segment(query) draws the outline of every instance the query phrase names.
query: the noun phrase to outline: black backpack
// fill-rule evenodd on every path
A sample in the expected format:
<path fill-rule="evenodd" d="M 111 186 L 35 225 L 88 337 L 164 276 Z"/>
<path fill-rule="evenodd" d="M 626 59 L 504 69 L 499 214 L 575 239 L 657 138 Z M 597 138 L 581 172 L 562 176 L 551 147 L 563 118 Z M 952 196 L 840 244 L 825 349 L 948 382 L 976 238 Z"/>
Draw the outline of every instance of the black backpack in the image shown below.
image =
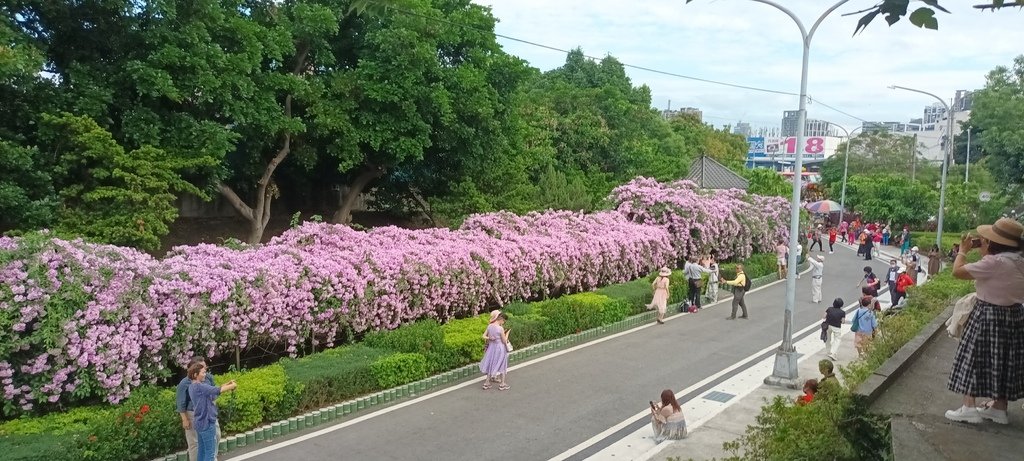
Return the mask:
<path fill-rule="evenodd" d="M 744 291 L 749 291 L 751 287 L 751 281 L 750 277 L 749 277 L 744 274 L 745 278 L 745 281 L 743 287 Z"/>

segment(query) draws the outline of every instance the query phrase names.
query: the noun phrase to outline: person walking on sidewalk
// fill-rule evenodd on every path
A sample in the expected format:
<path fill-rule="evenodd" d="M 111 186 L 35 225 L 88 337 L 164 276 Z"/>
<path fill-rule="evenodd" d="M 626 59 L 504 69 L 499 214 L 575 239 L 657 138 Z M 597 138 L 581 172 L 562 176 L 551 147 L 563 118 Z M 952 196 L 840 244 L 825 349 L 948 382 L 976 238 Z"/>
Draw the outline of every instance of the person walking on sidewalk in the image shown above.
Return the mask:
<path fill-rule="evenodd" d="M 837 356 L 841 341 L 842 325 L 845 320 L 846 313 L 843 309 L 844 301 L 840 298 L 835 298 L 831 306 L 825 310 L 824 321 L 828 328 L 828 358 L 832 360 L 837 360 Z"/>
<path fill-rule="evenodd" d="M 706 273 L 710 273 L 710 269 L 706 268 L 703 264 L 698 264 L 698 259 L 696 255 L 692 255 L 684 266 L 684 272 L 688 282 L 688 302 L 698 310 L 701 309 L 701 296 L 702 274 Z"/>
<path fill-rule="evenodd" d="M 899 276 L 900 268 L 896 259 L 892 259 L 886 274 L 886 281 L 890 296 L 891 305 L 896 305 L 897 299 L 895 290 L 896 286 L 896 282 Z"/>
<path fill-rule="evenodd" d="M 656 321 L 659 324 L 663 324 L 665 315 L 667 310 L 667 304 L 669 296 L 669 278 L 671 275 L 671 271 L 668 267 L 663 267 L 659 270 L 658 275 L 652 283 L 653 297 L 651 302 L 647 308 L 656 308 L 657 312 Z"/>
<path fill-rule="evenodd" d="M 812 302 L 815 303 L 820 303 L 822 300 L 823 265 L 824 255 L 818 255 L 817 258 L 809 257 L 808 261 L 812 268 L 811 276 L 812 280 L 811 294 Z"/>
<path fill-rule="evenodd" d="M 941 259 L 942 255 L 941 251 L 937 245 L 933 244 L 932 248 L 927 255 L 928 256 L 927 273 L 928 279 L 930 279 L 937 275 L 941 269 L 942 264 Z"/>
<path fill-rule="evenodd" d="M 843 243 L 848 243 L 848 239 L 847 237 L 848 233 L 848 229 L 849 223 L 846 221 L 842 221 L 839 225 L 838 233 L 839 233 Z"/>
<path fill-rule="evenodd" d="M 874 337 L 878 326 L 877 322 L 877 318 L 871 307 L 871 298 L 867 297 L 863 297 L 860 301 L 860 306 L 855 312 L 851 327 L 855 334 L 855 346 L 859 357 L 863 357 L 867 351 L 871 341 Z"/>
<path fill-rule="evenodd" d="M 910 274 L 917 270 L 911 265 L 904 270 L 900 270 L 896 284 L 895 290 L 897 294 L 894 298 L 893 307 L 897 306 L 907 295 L 907 288 L 916 284 L 915 282 Z"/>
<path fill-rule="evenodd" d="M 980 240 L 966 234 L 961 242 L 960 250 L 954 259 L 953 277 L 964 280 L 975 280 L 977 299 L 965 325 L 954 359 L 947 387 L 951 391 L 963 395 L 961 408 L 945 412 L 945 418 L 955 421 L 973 423 L 990 420 L 1000 424 L 1008 424 L 1007 411 L 1008 401 L 1024 398 L 1024 303 L 1024 255 L 1020 254 L 1024 246 L 1024 227 L 1016 220 L 1002 217 L 992 225 L 978 226 L 976 230 Z M 967 254 L 974 248 L 980 248 L 982 259 L 973 263 L 966 263 Z M 988 397 L 994 400 L 991 407 L 977 408 L 976 397 Z"/>
<path fill-rule="evenodd" d="M 500 380 L 498 389 L 503 391 L 511 388 L 506 382 L 509 348 L 509 337 L 510 330 L 506 330 L 502 327 L 507 319 L 506 315 L 498 310 L 491 311 L 490 322 L 483 336 L 486 341 L 486 346 L 484 354 L 479 366 L 481 372 L 486 376 L 482 389 L 487 390 L 491 388 L 491 381 L 496 380 L 500 375 Z"/>
<path fill-rule="evenodd" d="M 904 226 L 900 239 L 901 243 L 901 249 L 900 256 L 902 256 L 909 251 L 911 242 L 911 237 L 909 229 L 907 226 Z"/>
<path fill-rule="evenodd" d="M 733 287 L 733 295 L 731 316 L 726 319 L 731 320 L 736 319 L 736 316 L 738 307 L 742 307 L 742 314 L 741 319 L 748 319 L 748 313 L 744 298 L 745 294 L 751 287 L 751 281 L 746 275 L 742 264 L 736 265 L 736 278 L 725 282 L 727 284 Z"/>
<path fill-rule="evenodd" d="M 835 227 L 830 227 L 828 231 L 828 238 L 830 249 L 828 254 L 834 254 L 834 245 L 836 242 L 838 233 Z"/>
<path fill-rule="evenodd" d="M 866 266 L 863 268 L 864 276 L 857 285 L 858 288 L 863 287 L 869 288 L 871 296 L 877 297 L 880 285 L 880 281 L 873 272 L 873 268 L 870 266 Z"/>

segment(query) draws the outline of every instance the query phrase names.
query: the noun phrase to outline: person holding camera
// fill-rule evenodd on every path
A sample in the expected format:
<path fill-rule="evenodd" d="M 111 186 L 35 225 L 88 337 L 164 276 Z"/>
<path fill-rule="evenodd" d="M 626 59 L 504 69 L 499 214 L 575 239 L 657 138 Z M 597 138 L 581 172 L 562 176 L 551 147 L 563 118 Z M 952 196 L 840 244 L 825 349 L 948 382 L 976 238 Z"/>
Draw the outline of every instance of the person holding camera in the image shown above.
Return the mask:
<path fill-rule="evenodd" d="M 664 389 L 661 394 L 661 400 L 660 404 L 650 401 L 652 417 L 652 426 L 655 441 L 659 443 L 665 440 L 677 440 L 687 437 L 687 430 L 685 418 L 680 405 L 671 389 Z"/>
<path fill-rule="evenodd" d="M 960 243 L 960 250 L 954 259 L 953 276 L 959 279 L 975 281 L 976 300 L 966 322 L 954 359 L 947 388 L 962 395 L 962 407 L 945 412 L 945 418 L 958 422 L 979 423 L 988 420 L 1001 424 L 1008 424 L 1007 409 L 1009 401 L 1024 398 L 1024 289 L 1024 227 L 1016 220 L 1002 217 L 992 225 L 978 226 L 976 230 L 980 239 L 966 234 Z M 966 263 L 967 254 L 977 248 L 983 257 L 975 263 Z M 977 407 L 976 397 L 992 398 L 991 406 Z"/>
<path fill-rule="evenodd" d="M 724 283 L 733 287 L 732 311 L 730 317 L 727 317 L 727 320 L 735 320 L 738 307 L 742 307 L 742 314 L 741 319 L 748 319 L 747 307 L 744 300 L 745 294 L 750 288 L 751 282 L 747 277 L 744 271 L 744 266 L 741 264 L 736 264 L 736 279 L 724 281 Z"/>
<path fill-rule="evenodd" d="M 206 383 L 207 367 L 204 362 L 193 362 L 188 369 L 188 377 L 191 381 L 188 390 L 189 397 L 193 403 L 194 409 L 193 427 L 196 432 L 198 441 L 197 460 L 202 461 L 214 461 L 217 449 L 218 406 L 214 402 L 220 394 L 224 392 L 233 391 L 237 386 L 234 380 L 227 382 L 219 387 Z"/>

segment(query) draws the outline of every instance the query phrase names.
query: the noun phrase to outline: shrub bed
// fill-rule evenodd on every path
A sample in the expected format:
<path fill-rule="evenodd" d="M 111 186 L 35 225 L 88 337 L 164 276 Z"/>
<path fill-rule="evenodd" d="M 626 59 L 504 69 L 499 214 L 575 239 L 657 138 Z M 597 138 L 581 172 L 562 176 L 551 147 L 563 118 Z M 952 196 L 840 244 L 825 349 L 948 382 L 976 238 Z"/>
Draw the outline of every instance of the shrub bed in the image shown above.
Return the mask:
<path fill-rule="evenodd" d="M 973 282 L 954 279 L 947 269 L 923 285 L 909 289 L 907 306 L 900 314 L 881 318 L 880 330 L 884 333 L 873 340 L 866 355 L 840 370 L 844 379 L 843 386 L 830 386 L 823 393 L 820 389 L 813 403 L 805 406 L 796 406 L 787 398 L 777 397 L 763 408 L 754 425 L 748 427 L 746 433 L 735 441 L 724 444 L 724 449 L 732 455 L 729 459 L 832 459 L 837 460 L 888 459 L 891 447 L 887 417 L 870 413 L 865 402 L 857 398 L 852 391 L 899 349 L 922 331 L 920 330 L 958 298 L 973 291 Z"/>
<path fill-rule="evenodd" d="M 361 343 L 334 348 L 300 358 L 285 358 L 269 366 L 214 376 L 218 384 L 234 379 L 240 384 L 237 390 L 218 399 L 221 426 L 225 434 L 243 432 L 263 424 L 420 379 L 432 372 L 444 371 L 481 360 L 483 351 L 482 333 L 488 324 L 488 314 L 483 314 L 439 324 L 430 318 L 389 331 L 367 334 Z M 0 449 L 13 461 L 42 459 L 53 460 L 128 460 L 152 458 L 184 448 L 179 417 L 174 411 L 174 390 L 144 384 L 119 404 L 80 407 L 67 412 L 34 417 L 25 416 L 0 425 Z M 514 345 L 521 348 L 583 330 L 617 322 L 644 309 L 651 296 L 648 278 L 606 287 L 599 290 L 531 303 L 512 303 L 503 309 L 510 317 L 506 326 L 514 331 Z"/>
<path fill-rule="evenodd" d="M 673 252 L 666 232 L 659 227 L 636 224 L 613 212 L 590 215 L 553 211 L 518 217 L 505 213 L 470 217 L 463 230 L 378 228 L 364 233 L 344 226 L 308 222 L 260 246 L 235 248 L 207 245 L 175 248 L 161 261 L 133 249 L 57 239 L 45 234 L 0 239 L 0 378 L 4 391 L 4 414 L 10 415 L 100 398 L 117 404 L 141 384 L 168 377 L 170 369 L 194 355 L 214 356 L 248 348 L 285 348 L 293 356 L 302 344 L 330 348 L 347 328 L 357 333 L 393 329 L 421 318 L 443 320 L 475 314 L 485 307 L 557 293 L 580 291 L 637 278 L 671 261 Z M 446 359 L 427 355 L 432 370 Z"/>
<path fill-rule="evenodd" d="M 664 183 L 648 178 L 638 178 L 613 190 L 609 198 L 616 210 L 635 222 L 647 224 L 656 224 L 669 232 L 678 260 L 693 254 L 706 254 L 712 249 L 717 250 L 719 257 L 725 259 L 744 259 L 757 252 L 769 253 L 780 241 L 788 238 L 789 201 L 783 198 L 753 195 L 737 189 L 708 191 L 699 189 L 695 183 L 686 180 Z"/>

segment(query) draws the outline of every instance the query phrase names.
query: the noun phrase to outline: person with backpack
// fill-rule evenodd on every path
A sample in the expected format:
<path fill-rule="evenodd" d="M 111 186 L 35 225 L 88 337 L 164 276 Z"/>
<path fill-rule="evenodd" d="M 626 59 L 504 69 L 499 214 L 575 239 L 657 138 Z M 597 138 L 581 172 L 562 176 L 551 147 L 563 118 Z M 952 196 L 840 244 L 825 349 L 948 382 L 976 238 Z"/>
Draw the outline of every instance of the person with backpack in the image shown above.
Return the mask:
<path fill-rule="evenodd" d="M 871 307 L 872 299 L 868 297 L 863 297 L 860 301 L 860 305 L 854 314 L 854 317 L 851 323 L 851 329 L 855 334 L 855 346 L 859 357 L 863 357 L 866 353 L 871 341 L 874 337 L 878 326 L 876 315 Z"/>
<path fill-rule="evenodd" d="M 723 282 L 733 287 L 732 312 L 730 317 L 727 317 L 727 320 L 735 320 L 738 307 L 742 307 L 742 314 L 741 319 L 748 319 L 748 313 L 744 298 L 745 294 L 751 287 L 751 280 L 745 274 L 743 264 L 736 265 L 736 278 L 732 280 L 728 280 Z"/>
<path fill-rule="evenodd" d="M 865 266 L 863 270 L 865 274 L 863 278 L 857 285 L 858 288 L 865 286 L 871 290 L 871 296 L 877 296 L 880 285 L 880 281 L 877 277 L 873 272 L 873 268 L 869 266 Z"/>

